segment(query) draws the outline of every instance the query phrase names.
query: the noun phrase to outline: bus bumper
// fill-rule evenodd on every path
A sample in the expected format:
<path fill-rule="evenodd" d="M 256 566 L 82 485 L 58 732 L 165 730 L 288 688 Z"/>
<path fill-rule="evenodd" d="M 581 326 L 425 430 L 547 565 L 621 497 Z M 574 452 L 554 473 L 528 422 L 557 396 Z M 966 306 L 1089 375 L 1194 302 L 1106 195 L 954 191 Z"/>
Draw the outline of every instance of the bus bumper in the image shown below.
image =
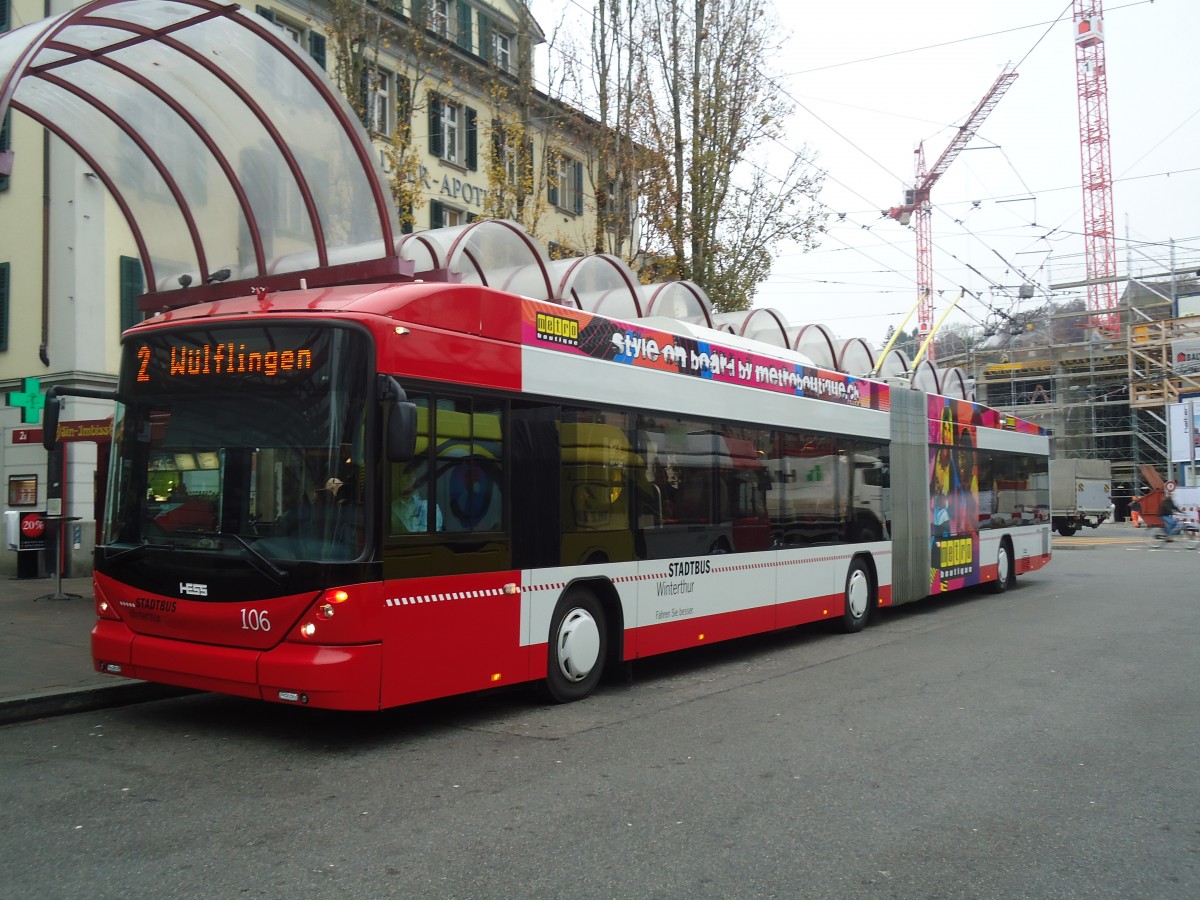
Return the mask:
<path fill-rule="evenodd" d="M 346 646 L 319 646 L 284 643 L 267 651 L 193 644 L 133 633 L 120 621 L 98 620 L 92 632 L 92 656 L 97 671 L 136 679 L 275 702 L 341 710 L 379 710 L 382 647 L 380 643 Z"/>

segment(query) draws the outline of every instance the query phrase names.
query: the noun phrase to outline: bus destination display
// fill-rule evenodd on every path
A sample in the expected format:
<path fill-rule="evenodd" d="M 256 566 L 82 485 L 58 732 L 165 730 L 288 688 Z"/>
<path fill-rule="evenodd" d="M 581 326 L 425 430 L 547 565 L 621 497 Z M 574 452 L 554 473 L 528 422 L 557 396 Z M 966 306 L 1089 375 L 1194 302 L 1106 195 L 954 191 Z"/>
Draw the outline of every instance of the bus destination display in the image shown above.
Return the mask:
<path fill-rule="evenodd" d="M 327 368 L 330 360 L 329 334 L 306 328 L 280 329 L 241 329 L 200 334 L 169 334 L 146 337 L 132 347 L 133 380 L 138 388 L 151 388 L 202 382 L 209 385 L 224 383 L 277 383 L 299 380 L 310 381 L 316 373 Z"/>

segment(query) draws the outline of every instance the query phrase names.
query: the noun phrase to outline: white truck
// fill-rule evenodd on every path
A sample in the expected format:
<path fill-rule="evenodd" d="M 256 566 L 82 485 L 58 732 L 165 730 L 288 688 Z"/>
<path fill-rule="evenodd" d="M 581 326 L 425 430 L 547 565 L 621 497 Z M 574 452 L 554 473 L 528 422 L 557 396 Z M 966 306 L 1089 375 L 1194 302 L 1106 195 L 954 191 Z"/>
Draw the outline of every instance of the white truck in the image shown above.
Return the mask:
<path fill-rule="evenodd" d="M 1111 464 L 1108 460 L 1090 459 L 1055 459 L 1050 461 L 1050 489 L 1052 527 L 1067 538 L 1084 526 L 1095 528 L 1108 519 L 1111 508 Z"/>

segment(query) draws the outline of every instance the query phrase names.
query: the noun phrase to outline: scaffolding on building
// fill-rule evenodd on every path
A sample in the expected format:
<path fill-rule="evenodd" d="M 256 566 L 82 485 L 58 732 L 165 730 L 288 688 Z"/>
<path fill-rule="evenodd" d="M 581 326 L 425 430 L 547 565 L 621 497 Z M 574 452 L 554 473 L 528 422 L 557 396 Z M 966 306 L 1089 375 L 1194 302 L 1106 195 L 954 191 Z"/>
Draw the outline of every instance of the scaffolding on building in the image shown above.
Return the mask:
<path fill-rule="evenodd" d="M 1122 327 L 1118 332 L 1092 327 L 1080 309 L 1055 312 L 1052 307 L 1040 326 L 1004 341 L 990 341 L 972 351 L 965 367 L 974 378 L 980 401 L 1038 423 L 1050 430 L 1052 457 L 1108 459 L 1112 464 L 1114 489 L 1137 492 L 1144 487 L 1141 467 L 1147 464 L 1165 475 L 1172 473 L 1168 442 L 1168 407 L 1189 396 L 1200 397 L 1200 315 L 1179 316 L 1181 295 L 1200 293 L 1200 283 L 1173 278 L 1167 290 L 1153 282 L 1130 280 L 1120 307 Z"/>

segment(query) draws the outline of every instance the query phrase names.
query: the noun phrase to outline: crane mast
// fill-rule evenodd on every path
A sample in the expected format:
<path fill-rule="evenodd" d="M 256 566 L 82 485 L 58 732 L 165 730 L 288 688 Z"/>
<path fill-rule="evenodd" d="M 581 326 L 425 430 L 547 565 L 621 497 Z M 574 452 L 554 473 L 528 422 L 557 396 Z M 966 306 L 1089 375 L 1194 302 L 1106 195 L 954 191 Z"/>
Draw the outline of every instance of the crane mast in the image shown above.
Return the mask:
<path fill-rule="evenodd" d="M 1106 331 L 1114 331 L 1118 329 L 1116 268 L 1106 70 L 1101 0 L 1073 0 L 1073 12 L 1080 139 L 1085 251 L 1089 323 Z"/>
<path fill-rule="evenodd" d="M 923 143 L 915 150 L 916 159 L 914 188 L 906 193 L 905 204 L 888 210 L 888 215 L 906 225 L 915 212 L 918 303 L 918 332 L 922 343 L 932 330 L 934 310 L 932 276 L 932 230 L 931 223 L 932 207 L 930 196 L 932 187 L 973 138 L 982 124 L 1017 77 L 1016 69 L 1009 63 L 976 107 L 959 128 L 957 133 L 931 168 L 926 171 Z M 929 358 L 934 358 L 932 343 L 928 353 Z"/>

